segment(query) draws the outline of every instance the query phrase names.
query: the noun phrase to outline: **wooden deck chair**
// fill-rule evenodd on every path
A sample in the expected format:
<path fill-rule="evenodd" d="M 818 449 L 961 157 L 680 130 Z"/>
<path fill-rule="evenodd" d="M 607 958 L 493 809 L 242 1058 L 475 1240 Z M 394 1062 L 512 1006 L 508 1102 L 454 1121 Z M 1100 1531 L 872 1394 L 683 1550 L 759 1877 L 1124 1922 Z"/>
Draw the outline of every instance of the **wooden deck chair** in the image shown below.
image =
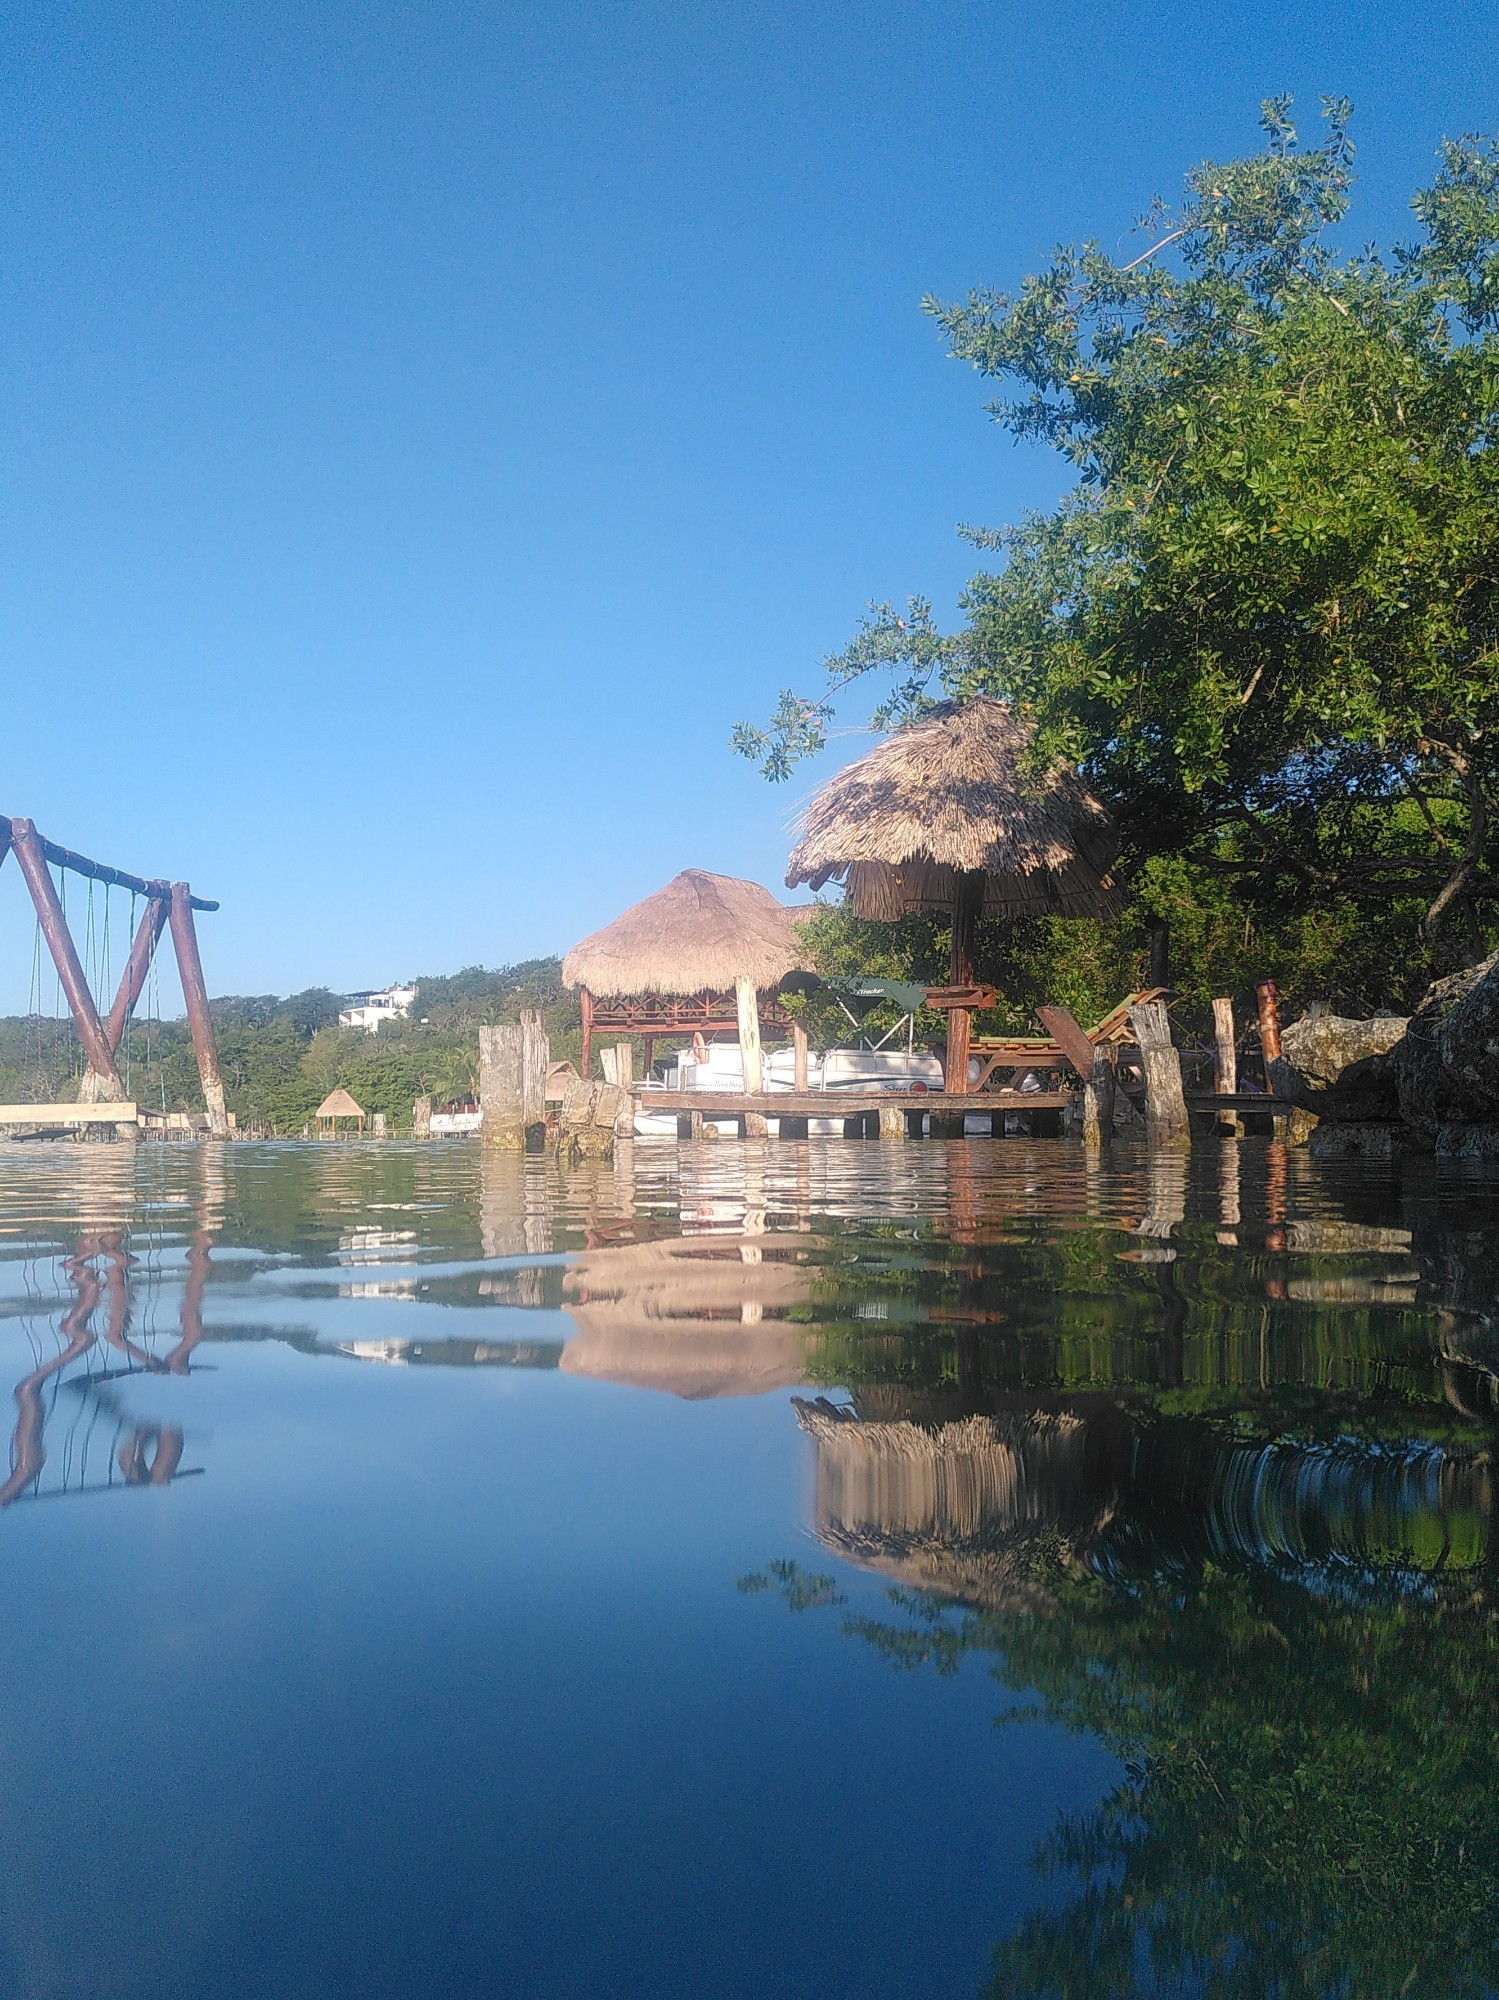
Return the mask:
<path fill-rule="evenodd" d="M 1092 1073 L 1093 1057 L 1098 1051 L 1133 1045 L 1135 1038 L 1129 1019 L 1130 1008 L 1147 1001 L 1169 997 L 1171 988 L 1153 987 L 1134 991 L 1089 1030 L 1082 1028 L 1065 1007 L 1041 1006 L 1035 1011 L 1046 1033 L 1038 1036 L 974 1036 L 970 1043 L 970 1055 L 979 1059 L 981 1066 L 977 1080 L 970 1083 L 970 1090 L 983 1091 L 997 1072 L 1069 1069 L 1085 1081 Z"/>

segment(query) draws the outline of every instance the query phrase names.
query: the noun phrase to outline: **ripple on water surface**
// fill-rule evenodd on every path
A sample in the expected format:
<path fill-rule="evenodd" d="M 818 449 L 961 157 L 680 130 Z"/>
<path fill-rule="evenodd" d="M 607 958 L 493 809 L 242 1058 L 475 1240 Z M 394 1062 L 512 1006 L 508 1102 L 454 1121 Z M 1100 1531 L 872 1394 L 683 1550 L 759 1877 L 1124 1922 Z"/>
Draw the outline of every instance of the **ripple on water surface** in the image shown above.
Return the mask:
<path fill-rule="evenodd" d="M 1211 1142 L 1185 1154 L 1019 1141 L 636 1144 L 614 1163 L 562 1173 L 543 1159 L 486 1159 L 473 1143 L 120 1147 L 45 1143 L 0 1151 L 0 1361 L 16 1387 L 0 1509 L 6 1726 L 0 1733 L 0 1988 L 21 1995 L 663 1995 L 1493 1992 L 1499 1827 L 1492 1508 L 1498 1184 L 1481 1169 L 1325 1167 L 1266 1142 Z"/>

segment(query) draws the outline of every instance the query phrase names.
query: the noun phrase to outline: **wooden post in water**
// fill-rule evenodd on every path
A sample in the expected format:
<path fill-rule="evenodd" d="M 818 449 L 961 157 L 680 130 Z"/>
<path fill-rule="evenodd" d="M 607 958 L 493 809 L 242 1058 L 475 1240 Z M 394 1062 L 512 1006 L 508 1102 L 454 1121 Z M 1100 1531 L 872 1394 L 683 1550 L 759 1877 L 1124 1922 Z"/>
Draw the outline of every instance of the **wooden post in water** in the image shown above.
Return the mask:
<path fill-rule="evenodd" d="M 413 1138 L 423 1140 L 430 1139 L 433 1102 L 431 1095 L 423 1095 L 413 1101 Z"/>
<path fill-rule="evenodd" d="M 1107 1054 L 1100 1050 L 1094 1053 L 1090 1074 L 1083 1092 L 1083 1136 L 1085 1144 L 1096 1147 L 1108 1142 L 1113 1136 L 1115 1101 L 1115 1078 L 1113 1066 Z"/>
<path fill-rule="evenodd" d="M 1219 1095 L 1231 1095 L 1237 1092 L 1237 1059 L 1236 1036 L 1232 999 L 1228 997 L 1216 997 L 1212 1003 L 1216 1049 L 1215 1086 Z M 1219 1115 L 1217 1126 L 1220 1133 L 1242 1136 L 1243 1122 L 1236 1114 L 1225 1112 Z"/>
<path fill-rule="evenodd" d="M 170 891 L 169 924 L 176 953 L 184 1000 L 212 1136 L 225 1137 L 228 1131 L 225 1098 L 192 912 L 192 900 L 189 884 L 174 881 Z"/>
<path fill-rule="evenodd" d="M 1257 984 L 1258 1025 L 1265 1070 L 1266 1090 L 1273 1093 L 1275 1084 L 1272 1068 L 1281 1058 L 1280 1026 L 1277 989 L 1273 980 L 1264 980 Z M 1283 1114 L 1274 1114 L 1272 1124 L 1273 1136 L 1282 1142 L 1287 1138 L 1290 1122 Z"/>
<path fill-rule="evenodd" d="M 633 1045 L 626 1040 L 615 1044 L 614 1081 L 622 1092 L 622 1100 L 615 1128 L 617 1138 L 634 1139 Z"/>
<path fill-rule="evenodd" d="M 899 1140 L 904 1141 L 907 1135 L 905 1110 L 897 1106 L 881 1106 L 877 1113 L 879 1138 L 883 1141 Z"/>
<path fill-rule="evenodd" d="M 757 993 L 752 978 L 740 977 L 735 982 L 736 1004 L 744 1090 L 747 1096 L 757 1096 L 763 1093 L 763 1068 Z M 768 1129 L 766 1117 L 758 1112 L 746 1112 L 743 1122 L 745 1137 L 765 1138 Z"/>
<path fill-rule="evenodd" d="M 526 1143 L 526 1132 L 523 1051 L 523 1031 L 521 1025 L 498 1025 L 479 1028 L 480 1066 L 481 1134 L 485 1148 L 522 1153 Z"/>
<path fill-rule="evenodd" d="M 1152 1145 L 1190 1145 L 1190 1127 L 1183 1089 L 1180 1058 L 1171 1041 L 1169 1017 L 1163 1001 L 1143 1002 L 1129 1008 L 1129 1017 L 1138 1042 L 1146 1086 L 1148 1139 Z"/>
<path fill-rule="evenodd" d="M 537 1010 L 524 1010 L 520 1013 L 522 1114 L 526 1146 L 531 1150 L 539 1150 L 544 1143 L 546 1114 L 545 1101 L 546 1080 L 550 1062 L 550 1049 L 543 1014 Z"/>

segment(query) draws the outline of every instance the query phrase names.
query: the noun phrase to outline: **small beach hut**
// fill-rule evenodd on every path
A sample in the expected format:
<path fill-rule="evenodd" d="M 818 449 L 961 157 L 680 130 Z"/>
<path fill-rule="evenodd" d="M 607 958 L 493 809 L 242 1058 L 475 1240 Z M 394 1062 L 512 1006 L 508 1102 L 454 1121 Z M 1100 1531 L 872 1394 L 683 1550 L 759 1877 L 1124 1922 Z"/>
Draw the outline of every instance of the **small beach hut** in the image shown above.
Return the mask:
<path fill-rule="evenodd" d="M 346 1089 L 340 1087 L 332 1091 L 317 1109 L 316 1116 L 319 1137 L 338 1137 L 341 1123 L 354 1122 L 362 1137 L 366 1114 Z"/>
<path fill-rule="evenodd" d="M 976 921 L 985 912 L 1083 917 L 1107 914 L 1118 902 L 1110 874 L 1117 843 L 1109 817 L 1075 771 L 1062 765 L 1035 775 L 1023 765 L 1034 727 L 1001 700 L 980 697 L 939 706 L 830 780 L 811 800 L 786 874 L 787 887 L 843 881 L 848 904 L 859 916 L 890 921 L 911 910 L 938 908 L 952 913 L 951 985 L 944 997 L 949 1005 L 947 1088 L 966 1089 L 970 1011 L 974 1001 L 972 954 Z"/>
<path fill-rule="evenodd" d="M 787 974 L 803 966 L 803 955 L 791 914 L 765 887 L 749 881 L 687 868 L 651 896 L 575 946 L 563 960 L 563 982 L 580 990 L 583 1027 L 582 1070 L 588 1076 L 593 1036 L 605 1032 L 646 1038 L 646 1069 L 654 1035 L 737 1034 L 745 1055 L 745 1090 L 759 1091 L 760 994 L 771 996 Z"/>

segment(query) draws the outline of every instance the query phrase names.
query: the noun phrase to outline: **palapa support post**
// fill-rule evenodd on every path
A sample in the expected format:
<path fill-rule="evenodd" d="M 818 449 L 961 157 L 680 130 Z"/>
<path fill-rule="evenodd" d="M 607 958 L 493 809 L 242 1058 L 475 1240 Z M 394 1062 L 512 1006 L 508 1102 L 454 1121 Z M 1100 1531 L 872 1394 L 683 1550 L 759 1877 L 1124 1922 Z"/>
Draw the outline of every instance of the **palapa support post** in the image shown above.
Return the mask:
<path fill-rule="evenodd" d="M 109 1015 L 104 1023 L 104 1031 L 112 1050 L 118 1050 L 126 1026 L 145 987 L 155 950 L 168 918 L 171 891 L 165 881 L 152 885 L 157 892 L 148 897 Z"/>
<path fill-rule="evenodd" d="M 1170 987 L 1170 927 L 1166 920 L 1156 915 L 1145 917 L 1145 926 L 1148 955 L 1148 985 L 1152 987 Z"/>
<path fill-rule="evenodd" d="M 1158 1000 L 1139 1003 L 1129 1009 L 1129 1017 L 1137 1039 L 1146 1086 L 1148 1139 L 1152 1145 L 1190 1145 L 1190 1127 L 1183 1088 L 1179 1054 L 1171 1042 L 1169 1016 L 1164 1002 Z"/>
<path fill-rule="evenodd" d="M 89 1101 L 102 1102 L 124 1101 L 125 1093 L 110 1044 L 101 1023 L 66 922 L 39 835 L 30 819 L 16 818 L 10 822 L 12 844 L 71 1011 L 93 1082 Z"/>
<path fill-rule="evenodd" d="M 950 986 L 960 989 L 973 983 L 973 959 L 978 919 L 984 905 L 985 877 L 982 870 L 968 870 L 957 875 L 952 911 L 952 930 L 950 964 Z M 971 1036 L 971 1013 L 967 1008 L 955 1007 L 948 1011 L 947 1053 L 944 1068 L 944 1088 L 949 1093 L 967 1093 L 969 1052 Z"/>
<path fill-rule="evenodd" d="M 1237 1093 L 1237 1044 L 1232 999 L 1226 996 L 1214 998 L 1212 1004 L 1215 1041 L 1215 1090 L 1220 1095 L 1231 1096 Z M 1242 1137 L 1243 1121 L 1233 1112 L 1218 1113 L 1217 1128 L 1220 1133 Z"/>
<path fill-rule="evenodd" d="M 580 1061 L 580 1076 L 586 1080 L 590 1072 L 593 1030 L 594 998 L 588 987 L 584 986 L 580 990 L 580 1003 L 582 1030 L 582 1037 Z"/>
<path fill-rule="evenodd" d="M 227 1137 L 228 1127 L 225 1099 L 193 918 L 190 886 L 184 882 L 173 882 L 170 891 L 169 919 L 187 1014 L 212 1136 Z"/>
<path fill-rule="evenodd" d="M 809 1047 L 807 1031 L 801 1022 L 793 1020 L 791 1028 L 793 1047 L 793 1088 L 798 1094 L 805 1093 L 809 1088 Z"/>
<path fill-rule="evenodd" d="M 744 1089 L 747 1096 L 757 1097 L 763 1094 L 763 1070 L 757 990 L 753 979 L 741 975 L 734 981 Z M 767 1136 L 767 1120 L 761 1112 L 745 1112 L 743 1122 L 745 1137 L 762 1138 Z"/>

